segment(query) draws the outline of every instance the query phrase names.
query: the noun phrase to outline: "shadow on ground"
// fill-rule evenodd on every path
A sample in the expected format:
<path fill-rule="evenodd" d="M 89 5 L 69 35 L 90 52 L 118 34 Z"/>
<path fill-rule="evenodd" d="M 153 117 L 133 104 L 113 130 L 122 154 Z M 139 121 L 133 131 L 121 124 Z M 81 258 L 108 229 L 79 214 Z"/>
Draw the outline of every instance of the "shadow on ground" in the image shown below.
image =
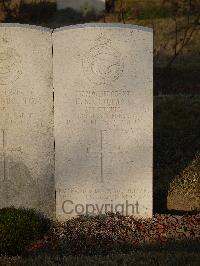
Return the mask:
<path fill-rule="evenodd" d="M 154 213 L 167 213 L 167 193 L 170 183 L 174 178 L 178 174 L 191 163 L 195 156 L 200 150 L 200 97 L 196 96 L 165 96 L 161 97 L 156 97 L 154 103 Z"/>
<path fill-rule="evenodd" d="M 200 71 L 200 67 L 195 61 L 194 56 L 189 56 L 182 57 L 181 56 L 179 61 L 184 59 L 182 66 L 178 65 L 177 66 L 175 65 L 171 68 L 167 70 L 166 68 L 160 67 L 154 67 L 154 95 L 190 95 L 200 95 L 200 77 L 199 73 Z M 182 67 L 184 66 L 185 68 Z"/>

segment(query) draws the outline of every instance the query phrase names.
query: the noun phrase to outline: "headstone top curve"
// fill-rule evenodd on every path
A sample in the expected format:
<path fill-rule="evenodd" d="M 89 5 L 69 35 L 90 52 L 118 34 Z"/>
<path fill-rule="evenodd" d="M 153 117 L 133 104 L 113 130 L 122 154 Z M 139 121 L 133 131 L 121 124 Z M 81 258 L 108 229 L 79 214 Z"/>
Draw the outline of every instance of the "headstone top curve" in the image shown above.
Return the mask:
<path fill-rule="evenodd" d="M 148 27 L 145 27 L 133 24 L 129 24 L 115 23 L 87 23 L 83 24 L 79 24 L 67 26 L 61 27 L 54 30 L 53 33 L 60 32 L 65 30 L 85 28 L 115 28 L 128 29 L 144 31 L 149 32 L 153 32 L 153 29 Z"/>
<path fill-rule="evenodd" d="M 7 28 L 5 27 L 9 28 L 13 28 L 11 27 L 16 28 L 29 29 L 47 32 L 51 33 L 54 30 L 52 29 L 40 26 L 32 25 L 28 24 L 12 23 L 0 23 L 0 28 L 2 27 Z"/>

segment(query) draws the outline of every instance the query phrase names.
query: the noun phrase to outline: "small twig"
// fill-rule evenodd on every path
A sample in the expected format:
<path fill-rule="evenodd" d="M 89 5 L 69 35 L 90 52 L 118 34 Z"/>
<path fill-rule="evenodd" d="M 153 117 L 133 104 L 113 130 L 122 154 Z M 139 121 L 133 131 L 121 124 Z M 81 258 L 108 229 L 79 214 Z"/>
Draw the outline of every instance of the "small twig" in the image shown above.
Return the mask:
<path fill-rule="evenodd" d="M 174 19 L 175 23 L 175 37 L 174 54 L 173 56 L 166 66 L 165 70 L 166 69 L 169 69 L 178 56 L 182 51 L 187 44 L 189 43 L 192 38 L 193 35 L 197 28 L 198 24 L 195 24 L 191 23 L 190 16 L 191 18 L 192 4 L 192 0 L 189 0 L 188 4 L 189 6 L 187 16 L 187 24 L 185 28 L 183 37 L 179 42 L 178 37 L 178 29 L 177 14 Z M 199 16 L 198 14 L 197 21 L 199 20 Z M 178 10 L 177 13 L 178 15 Z"/>
<path fill-rule="evenodd" d="M 121 19 L 125 25 L 125 22 L 126 24 L 124 13 L 124 1 L 122 0 L 120 0 L 120 7 L 118 17 L 118 21 L 121 22 Z"/>

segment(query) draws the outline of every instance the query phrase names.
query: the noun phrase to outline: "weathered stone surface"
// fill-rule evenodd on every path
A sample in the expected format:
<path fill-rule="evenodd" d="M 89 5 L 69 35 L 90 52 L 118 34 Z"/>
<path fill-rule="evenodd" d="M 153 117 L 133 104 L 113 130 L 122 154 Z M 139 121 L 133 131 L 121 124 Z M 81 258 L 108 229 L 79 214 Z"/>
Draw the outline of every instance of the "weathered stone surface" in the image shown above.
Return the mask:
<path fill-rule="evenodd" d="M 75 0 L 77 1 L 71 0 L 57 0 L 57 9 L 60 10 L 67 8 L 71 8 L 77 11 L 85 14 L 91 11 L 95 11 L 97 14 L 102 12 L 105 11 L 105 0 Z"/>
<path fill-rule="evenodd" d="M 52 63 L 52 50 L 51 31 L 44 28 L 13 24 L 1 24 L 0 31 L 0 208 L 9 206 L 35 208 L 42 211 L 48 215 L 53 216 L 55 212 L 54 202 L 55 198 L 54 191 L 54 160 L 53 115 Z"/>
<path fill-rule="evenodd" d="M 150 29 L 136 26 L 116 24 L 88 24 L 68 27 L 53 32 L 54 58 L 55 119 L 56 159 L 57 218 L 61 220 L 80 214 L 90 213 L 95 214 L 103 213 L 107 211 L 120 212 L 126 214 L 147 217 L 152 216 L 152 155 L 153 111 L 152 96 L 153 92 L 152 85 L 152 57 L 153 35 Z"/>

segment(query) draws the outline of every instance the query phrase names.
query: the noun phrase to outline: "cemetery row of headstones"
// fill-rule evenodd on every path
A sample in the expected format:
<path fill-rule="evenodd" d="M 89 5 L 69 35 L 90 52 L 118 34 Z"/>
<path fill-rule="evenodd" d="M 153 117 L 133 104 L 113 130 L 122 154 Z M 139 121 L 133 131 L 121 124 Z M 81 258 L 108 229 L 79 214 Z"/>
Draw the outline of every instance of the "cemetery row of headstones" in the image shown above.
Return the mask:
<path fill-rule="evenodd" d="M 99 214 L 107 212 L 117 212 L 149 218 L 152 214 L 152 186 L 153 108 L 153 54 L 153 34 L 151 29 L 132 25 L 110 24 L 89 24 L 66 27 L 54 31 L 39 27 L 15 24 L 2 24 L 0 28 L 0 208 L 12 205 L 16 207 L 36 208 L 51 217 L 56 217 L 61 220 L 82 214 Z"/>

